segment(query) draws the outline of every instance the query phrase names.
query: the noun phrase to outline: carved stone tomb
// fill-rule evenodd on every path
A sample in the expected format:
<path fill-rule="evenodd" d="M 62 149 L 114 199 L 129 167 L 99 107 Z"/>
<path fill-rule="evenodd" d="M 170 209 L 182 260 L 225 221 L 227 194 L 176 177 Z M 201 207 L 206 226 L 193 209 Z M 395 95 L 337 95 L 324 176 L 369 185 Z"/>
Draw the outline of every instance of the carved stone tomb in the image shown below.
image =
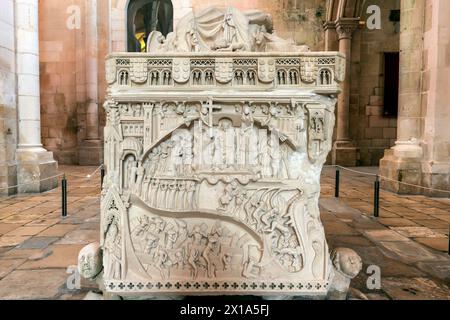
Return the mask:
<path fill-rule="evenodd" d="M 242 13 L 230 7 L 227 11 L 211 8 L 197 15 L 191 14 L 181 20 L 176 32 L 165 37 L 155 31 L 149 38 L 149 53 L 122 53 L 110 55 L 107 59 L 106 77 L 108 84 L 106 108 L 107 122 L 105 130 L 105 162 L 107 170 L 101 201 L 101 248 L 103 259 L 102 286 L 105 293 L 127 297 L 206 295 L 325 296 L 332 285 L 335 270 L 331 261 L 318 206 L 321 169 L 331 148 L 336 97 L 340 90 L 339 83 L 344 79 L 345 59 L 336 52 L 309 52 L 273 35 L 270 17 L 258 11 Z"/>

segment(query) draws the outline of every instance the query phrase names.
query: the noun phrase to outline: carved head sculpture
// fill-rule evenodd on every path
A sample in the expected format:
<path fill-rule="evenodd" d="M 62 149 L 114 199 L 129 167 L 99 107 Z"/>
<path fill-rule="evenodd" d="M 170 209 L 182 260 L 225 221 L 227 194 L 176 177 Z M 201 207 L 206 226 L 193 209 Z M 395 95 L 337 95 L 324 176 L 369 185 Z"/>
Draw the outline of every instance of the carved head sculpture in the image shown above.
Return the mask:
<path fill-rule="evenodd" d="M 265 33 L 267 33 L 266 27 L 263 24 L 262 26 L 259 26 L 259 28 L 257 28 L 255 35 L 254 33 L 255 43 L 259 46 L 263 44 L 264 44 L 265 40 Z"/>
<path fill-rule="evenodd" d="M 274 117 L 275 117 L 279 116 L 281 112 L 279 108 L 276 106 L 272 106 L 270 109 L 270 114 Z"/>
<path fill-rule="evenodd" d="M 362 268 L 362 261 L 360 257 L 354 250 L 347 248 L 338 248 L 333 250 L 331 257 L 333 265 L 336 271 L 340 273 L 346 277 L 352 279 L 358 275 Z"/>
<path fill-rule="evenodd" d="M 225 23 L 230 26 L 235 26 L 234 22 L 233 13 L 233 8 L 231 7 L 229 7 L 225 16 L 224 23 Z"/>
<path fill-rule="evenodd" d="M 227 119 L 221 119 L 219 122 L 219 128 L 224 131 L 228 130 L 232 125 L 231 120 Z"/>
<path fill-rule="evenodd" d="M 100 249 L 100 245 L 97 243 L 91 243 L 83 248 L 80 252 L 78 256 L 78 270 L 81 276 L 86 279 L 94 279 L 98 275 L 99 275 L 102 270 L 102 254 Z"/>

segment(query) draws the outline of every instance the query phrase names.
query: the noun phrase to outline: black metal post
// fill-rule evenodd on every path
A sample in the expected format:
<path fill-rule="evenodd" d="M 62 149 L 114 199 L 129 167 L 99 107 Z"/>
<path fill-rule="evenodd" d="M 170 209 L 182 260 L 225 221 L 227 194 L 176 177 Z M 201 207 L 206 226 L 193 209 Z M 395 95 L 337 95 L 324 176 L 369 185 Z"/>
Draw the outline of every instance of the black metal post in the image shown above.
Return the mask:
<path fill-rule="evenodd" d="M 67 181 L 65 176 L 63 176 L 62 183 L 62 217 L 67 217 Z"/>
<path fill-rule="evenodd" d="M 101 168 L 101 186 L 100 186 L 102 190 L 105 174 L 105 168 L 103 165 Z"/>
<path fill-rule="evenodd" d="M 338 198 L 339 198 L 340 190 L 340 170 L 338 169 L 336 169 L 335 184 L 335 197 Z"/>
<path fill-rule="evenodd" d="M 380 183 L 379 176 L 376 176 L 376 180 L 374 184 L 374 215 L 377 219 L 379 216 L 379 206 L 380 188 Z"/>

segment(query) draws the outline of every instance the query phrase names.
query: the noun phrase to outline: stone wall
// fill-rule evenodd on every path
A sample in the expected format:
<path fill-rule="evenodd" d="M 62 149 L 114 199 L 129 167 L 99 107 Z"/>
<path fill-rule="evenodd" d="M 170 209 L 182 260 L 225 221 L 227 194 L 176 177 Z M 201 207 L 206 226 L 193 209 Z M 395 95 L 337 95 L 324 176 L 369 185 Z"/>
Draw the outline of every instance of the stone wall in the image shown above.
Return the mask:
<path fill-rule="evenodd" d="M 42 142 L 45 148 L 54 152 L 55 158 L 62 164 L 79 164 L 79 147 L 86 136 L 86 106 L 88 101 L 86 94 L 86 9 L 84 0 L 48 0 L 39 2 L 40 45 L 41 97 L 41 110 Z M 107 1 L 98 1 L 98 46 L 98 67 L 100 71 L 104 69 L 104 57 L 109 50 L 108 41 L 109 16 L 108 12 L 109 8 Z M 105 84 L 103 72 L 98 72 L 98 95 L 101 109 L 101 101 L 103 100 Z M 71 9 L 76 7 L 80 10 L 81 18 L 79 27 L 70 28 L 67 24 L 73 21 L 69 18 L 76 12 Z M 101 113 L 96 121 L 105 124 Z"/>
<path fill-rule="evenodd" d="M 17 143 L 17 116 L 16 85 L 15 47 L 14 28 L 14 4 L 13 0 L 3 0 L 0 12 L 0 107 L 0 188 L 11 186 L 17 185 L 15 154 Z M 10 193 L 14 193 L 13 189 L 8 190 L 0 189 L 0 194 Z"/>
<path fill-rule="evenodd" d="M 352 47 L 352 65 L 350 107 L 350 135 L 354 139 L 359 150 L 359 165 L 368 166 L 377 166 L 384 153 L 384 150 L 394 146 L 397 134 L 397 117 L 383 117 L 384 101 L 384 63 L 383 52 L 399 52 L 399 29 L 389 19 L 391 10 L 400 10 L 400 0 L 391 1 L 375 0 L 370 2 L 370 5 L 378 5 L 381 9 L 382 26 L 381 30 L 369 30 L 365 25 L 354 32 Z M 367 21 L 367 4 L 363 9 L 362 21 Z"/>

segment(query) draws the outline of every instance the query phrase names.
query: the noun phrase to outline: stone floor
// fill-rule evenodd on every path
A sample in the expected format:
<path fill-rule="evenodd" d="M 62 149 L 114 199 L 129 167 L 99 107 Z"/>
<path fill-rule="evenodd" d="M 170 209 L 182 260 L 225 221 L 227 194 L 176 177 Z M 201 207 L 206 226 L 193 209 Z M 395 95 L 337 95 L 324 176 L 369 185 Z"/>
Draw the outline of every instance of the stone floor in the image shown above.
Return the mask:
<path fill-rule="evenodd" d="M 326 168 L 323 173 L 321 207 L 323 219 L 330 247 L 350 247 L 359 253 L 364 263 L 363 270 L 353 283 L 352 297 L 362 299 L 450 299 L 450 257 L 447 252 L 450 220 L 450 199 L 434 199 L 421 196 L 399 196 L 385 191 L 381 192 L 380 219 L 373 218 L 373 177 L 346 172 L 341 173 L 341 199 L 334 199 L 334 168 Z M 68 202 L 68 218 L 61 219 L 61 189 L 38 195 L 24 195 L 9 197 L 0 197 L 0 299 L 81 299 L 94 284 L 82 282 L 82 290 L 69 290 L 66 284 L 71 275 L 68 267 L 76 265 L 77 254 L 83 246 L 98 239 L 100 180 L 98 174 L 91 179 L 85 177 L 96 168 L 90 167 L 61 166 L 60 171 L 66 173 L 69 187 Z M 367 269 L 375 265 L 381 269 L 381 290 L 369 290 L 366 284 L 368 276 Z M 369 172 L 374 172 L 375 168 L 357 168 Z"/>

